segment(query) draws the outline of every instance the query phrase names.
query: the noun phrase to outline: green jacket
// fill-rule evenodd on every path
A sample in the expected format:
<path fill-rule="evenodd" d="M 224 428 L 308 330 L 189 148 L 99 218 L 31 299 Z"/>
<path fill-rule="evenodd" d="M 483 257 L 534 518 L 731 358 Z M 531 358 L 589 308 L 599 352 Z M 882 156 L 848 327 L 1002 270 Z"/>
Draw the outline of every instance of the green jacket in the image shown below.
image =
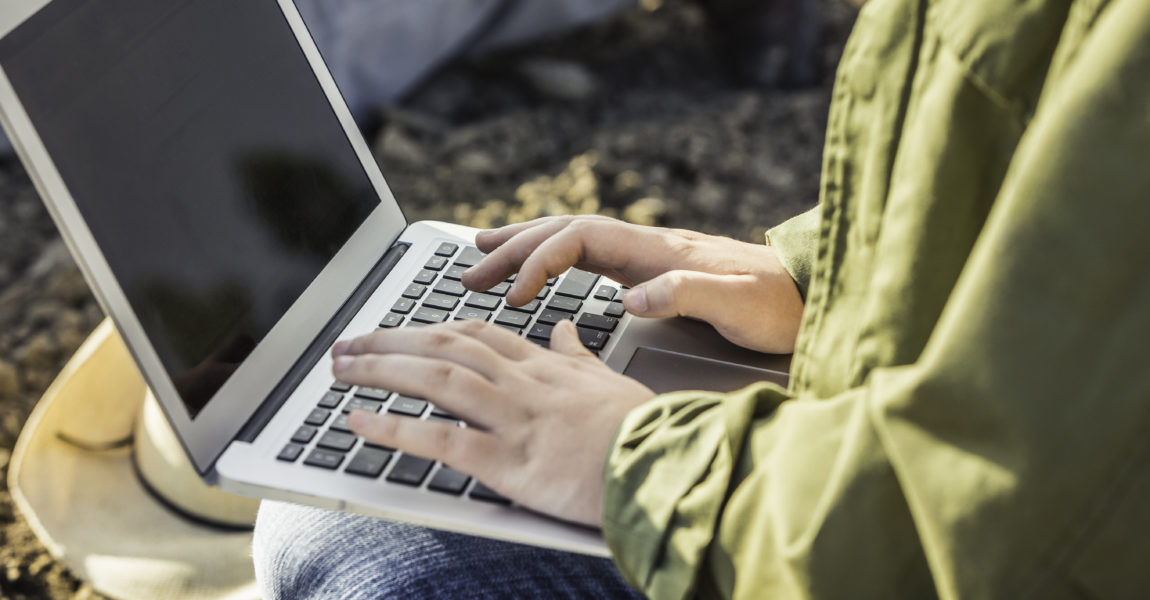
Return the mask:
<path fill-rule="evenodd" d="M 728 395 L 686 391 L 662 396 L 627 416 L 605 468 L 604 533 L 620 569 L 633 585 L 657 599 L 696 595 L 753 598 L 1150 598 L 1150 0 L 873 0 L 863 9 L 840 66 L 828 125 L 820 206 L 768 233 L 807 301 L 789 389 L 762 383 Z"/>

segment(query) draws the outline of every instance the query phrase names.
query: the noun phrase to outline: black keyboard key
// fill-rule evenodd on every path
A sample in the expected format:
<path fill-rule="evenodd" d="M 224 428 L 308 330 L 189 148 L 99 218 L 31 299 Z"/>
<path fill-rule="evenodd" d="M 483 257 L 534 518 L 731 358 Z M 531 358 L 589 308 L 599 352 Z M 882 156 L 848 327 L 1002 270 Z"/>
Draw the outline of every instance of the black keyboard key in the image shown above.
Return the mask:
<path fill-rule="evenodd" d="M 428 269 L 422 269 L 417 274 L 413 280 L 416 284 L 429 285 L 436 279 L 437 275 L 435 271 Z"/>
<path fill-rule="evenodd" d="M 377 388 L 365 387 L 361 387 L 356 390 L 354 395 L 358 397 L 382 401 L 386 401 L 390 397 L 391 393 L 390 391 Z"/>
<path fill-rule="evenodd" d="M 456 296 L 451 296 L 439 293 L 432 293 L 424 300 L 423 305 L 429 307 L 441 310 L 450 311 L 454 310 L 459 304 L 459 300 Z"/>
<path fill-rule="evenodd" d="M 581 326 L 577 328 L 580 341 L 587 348 L 594 351 L 603 350 L 611 335 L 602 331 L 585 328 Z"/>
<path fill-rule="evenodd" d="M 551 291 L 551 287 L 542 287 L 536 296 L 536 299 L 541 301 L 546 299 L 549 295 Z"/>
<path fill-rule="evenodd" d="M 478 250 L 477 248 L 468 246 L 464 248 L 462 252 L 455 261 L 455 264 L 471 267 L 480 262 L 486 255 Z"/>
<path fill-rule="evenodd" d="M 510 500 L 504 497 L 482 483 L 477 481 L 469 495 L 470 498 L 482 501 L 506 505 L 511 503 Z"/>
<path fill-rule="evenodd" d="M 311 411 L 305 421 L 306 425 L 320 426 L 324 424 L 332 412 L 321 408 L 316 408 Z"/>
<path fill-rule="evenodd" d="M 611 302 L 603 311 L 604 315 L 615 318 L 621 318 L 625 313 L 625 309 L 622 302 Z"/>
<path fill-rule="evenodd" d="M 534 340 L 550 340 L 554 326 L 537 323 L 530 328 L 530 329 L 527 333 L 527 337 Z"/>
<path fill-rule="evenodd" d="M 551 300 L 547 306 L 548 309 L 577 313 L 582 308 L 582 301 L 576 298 L 555 295 Z"/>
<path fill-rule="evenodd" d="M 447 279 L 457 281 L 461 280 L 462 274 L 469 268 L 465 266 L 457 264 L 453 264 L 444 271 L 444 278 Z"/>
<path fill-rule="evenodd" d="M 309 425 L 301 425 L 292 436 L 291 441 L 298 444 L 308 444 L 313 439 L 317 432 L 317 428 Z"/>
<path fill-rule="evenodd" d="M 486 322 L 490 319 L 492 313 L 489 311 L 477 308 L 473 308 L 465 307 L 458 312 L 455 317 L 455 320 L 478 320 Z"/>
<path fill-rule="evenodd" d="M 506 324 L 498 323 L 497 326 L 501 327 L 515 334 L 522 335 L 523 331 L 519 328 L 515 326 Z"/>
<path fill-rule="evenodd" d="M 277 456 L 278 460 L 289 462 L 295 462 L 304 450 L 304 446 L 293 443 L 288 443 Z"/>
<path fill-rule="evenodd" d="M 353 397 L 343 409 L 342 413 L 349 413 L 354 410 L 362 410 L 370 412 L 378 412 L 382 406 L 383 402 L 379 400 L 359 397 Z"/>
<path fill-rule="evenodd" d="M 412 316 L 412 321 L 431 324 L 444 322 L 449 317 L 449 313 L 445 311 L 423 306 L 414 312 Z"/>
<path fill-rule="evenodd" d="M 438 406 L 432 404 L 431 408 L 432 408 L 431 416 L 443 419 L 447 419 L 458 420 L 456 416 L 450 413 Z"/>
<path fill-rule="evenodd" d="M 609 332 L 614 331 L 618 324 L 618 319 L 610 317 L 588 313 L 581 315 L 577 322 L 577 326 Z"/>
<path fill-rule="evenodd" d="M 354 446 L 358 438 L 354 434 L 335 431 L 326 431 L 317 442 L 317 446 L 328 449 L 342 452 L 346 452 Z"/>
<path fill-rule="evenodd" d="M 328 429 L 335 431 L 352 432 L 348 424 L 348 414 L 339 414 L 332 422 Z"/>
<path fill-rule="evenodd" d="M 486 293 L 497 296 L 502 297 L 506 295 L 510 288 L 512 284 L 506 282 L 502 282 L 489 289 Z"/>
<path fill-rule="evenodd" d="M 479 293 L 471 293 L 465 302 L 465 306 L 487 310 L 495 310 L 501 303 L 500 297 Z"/>
<path fill-rule="evenodd" d="M 394 452 L 396 448 L 389 447 L 364 439 L 364 446 L 387 451 Z"/>
<path fill-rule="evenodd" d="M 330 387 L 331 390 L 346 393 L 352 389 L 352 385 L 338 381 L 333 383 Z"/>
<path fill-rule="evenodd" d="M 427 292 L 427 286 L 415 283 L 412 283 L 406 288 L 402 294 L 403 298 L 408 298 L 416 300 L 420 299 Z"/>
<path fill-rule="evenodd" d="M 460 297 L 466 294 L 468 290 L 458 281 L 450 280 L 441 280 L 435 287 L 433 291 L 443 294 Z"/>
<path fill-rule="evenodd" d="M 459 246 L 453 243 L 443 242 L 434 253 L 438 256 L 451 257 L 458 251 Z"/>
<path fill-rule="evenodd" d="M 618 290 L 614 287 L 609 285 L 601 285 L 595 293 L 594 297 L 599 300 L 610 301 L 614 300 Z"/>
<path fill-rule="evenodd" d="M 516 328 L 521 328 L 525 327 L 531 318 L 528 314 L 511 310 L 504 310 L 495 318 L 495 323 Z"/>
<path fill-rule="evenodd" d="M 382 472 L 390 460 L 393 453 L 389 451 L 377 448 L 369 447 L 363 447 L 357 453 L 345 469 L 345 472 L 357 475 L 373 478 L 377 478 Z"/>
<path fill-rule="evenodd" d="M 319 408 L 332 409 L 337 408 L 343 399 L 343 394 L 336 392 L 326 392 L 318 403 Z"/>
<path fill-rule="evenodd" d="M 393 328 L 401 325 L 405 317 L 401 314 L 393 312 L 389 312 L 379 324 L 379 328 Z"/>
<path fill-rule="evenodd" d="M 540 314 L 538 318 L 538 323 L 553 325 L 565 319 L 574 319 L 574 314 L 566 312 L 549 309 L 545 309 Z"/>
<path fill-rule="evenodd" d="M 600 275 L 573 268 L 568 270 L 563 280 L 556 290 L 556 294 L 581 299 L 586 299 L 600 278 Z"/>
<path fill-rule="evenodd" d="M 423 267 L 426 269 L 436 271 L 441 271 L 447 264 L 448 259 L 446 257 L 438 256 L 432 256 Z"/>
<path fill-rule="evenodd" d="M 389 408 L 388 412 L 406 416 L 416 417 L 420 417 L 426 409 L 429 403 L 424 400 L 400 395 L 397 397 Z"/>
<path fill-rule="evenodd" d="M 442 465 L 441 467 L 432 478 L 428 485 L 428 489 L 454 495 L 461 495 L 472 478 L 464 474 Z"/>
<path fill-rule="evenodd" d="M 403 454 L 399 458 L 386 479 L 389 481 L 414 486 L 420 485 L 426 477 L 434 461 L 407 454 Z"/>
<path fill-rule="evenodd" d="M 540 307 L 541 303 L 538 299 L 529 302 L 521 306 L 515 306 L 507 305 L 507 308 L 511 310 L 533 314 L 537 312 Z"/>
<path fill-rule="evenodd" d="M 338 468 L 344 459 L 344 454 L 339 452 L 333 452 L 328 450 L 318 449 L 313 450 L 304 462 L 304 464 L 332 470 Z"/>
<path fill-rule="evenodd" d="M 415 306 L 415 300 L 406 298 L 401 298 L 395 303 L 391 309 L 391 312 L 405 315 L 411 312 Z"/>
<path fill-rule="evenodd" d="M 415 328 L 424 327 L 431 323 L 427 323 L 415 321 L 408 321 L 405 327 L 411 328 Z"/>
<path fill-rule="evenodd" d="M 558 281 L 558 277 L 552 277 L 547 280 L 546 285 L 548 286 L 552 286 Z"/>

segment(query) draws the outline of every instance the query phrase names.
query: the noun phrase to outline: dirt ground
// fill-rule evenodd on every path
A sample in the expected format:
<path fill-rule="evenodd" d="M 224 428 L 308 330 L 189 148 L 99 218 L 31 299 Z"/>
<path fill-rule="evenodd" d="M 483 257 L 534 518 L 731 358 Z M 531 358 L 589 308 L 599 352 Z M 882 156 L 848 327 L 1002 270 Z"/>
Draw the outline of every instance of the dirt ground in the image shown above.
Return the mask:
<path fill-rule="evenodd" d="M 824 23 L 821 84 L 802 91 L 768 91 L 742 88 L 728 80 L 701 11 L 687 0 L 668 0 L 653 10 L 635 8 L 605 22 L 554 39 L 451 66 L 431 79 L 401 107 L 382 110 L 382 125 L 370 135 L 389 183 L 410 219 L 442 219 L 486 227 L 542 215 L 575 212 L 608 214 L 643 223 L 689 228 L 758 241 L 767 227 L 813 205 L 817 198 L 821 148 L 833 72 L 855 11 L 843 0 L 823 0 Z M 18 161 L 0 158 L 0 542 L 0 598 L 100 598 L 49 557 L 13 506 L 5 483 L 10 452 L 25 418 L 63 363 L 103 317 Z"/>

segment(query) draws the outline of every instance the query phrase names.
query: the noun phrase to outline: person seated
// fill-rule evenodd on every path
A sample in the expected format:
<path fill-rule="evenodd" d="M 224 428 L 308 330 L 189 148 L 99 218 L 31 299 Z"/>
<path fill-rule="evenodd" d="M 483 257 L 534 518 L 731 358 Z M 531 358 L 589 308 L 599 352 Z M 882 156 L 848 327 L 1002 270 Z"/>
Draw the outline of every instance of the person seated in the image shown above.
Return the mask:
<path fill-rule="evenodd" d="M 770 352 L 795 351 L 788 389 L 764 382 L 730 394 L 683 391 L 660 396 L 604 366 L 581 347 L 571 325 L 557 325 L 549 351 L 486 324 L 466 323 L 385 331 L 338 343 L 334 369 L 337 379 L 426 398 L 475 425 L 468 428 L 362 413 L 351 416 L 352 429 L 367 439 L 437 460 L 470 474 L 526 508 L 602 529 L 614 562 L 319 510 L 266 502 L 257 521 L 255 561 L 267 597 L 313 598 L 424 597 L 941 597 L 1134 598 L 1150 588 L 1150 440 L 1150 377 L 1144 367 L 1150 323 L 1150 246 L 1142 229 L 1150 220 L 1150 3 L 1139 0 L 1004 3 L 993 0 L 878 0 L 867 4 L 844 52 L 828 124 L 822 194 L 817 208 L 769 231 L 766 246 L 591 217 L 550 218 L 481 233 L 476 242 L 489 256 L 464 276 L 465 285 L 479 290 L 518 272 L 508 303 L 530 300 L 546 278 L 575 265 L 632 285 L 623 302 L 636 316 L 686 316 L 704 320 L 737 344 Z"/>

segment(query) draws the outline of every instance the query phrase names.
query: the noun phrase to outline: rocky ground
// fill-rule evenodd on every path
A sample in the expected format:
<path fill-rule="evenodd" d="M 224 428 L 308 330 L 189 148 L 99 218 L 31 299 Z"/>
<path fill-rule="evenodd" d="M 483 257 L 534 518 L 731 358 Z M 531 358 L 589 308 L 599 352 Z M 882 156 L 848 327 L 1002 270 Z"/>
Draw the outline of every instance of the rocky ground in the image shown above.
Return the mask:
<path fill-rule="evenodd" d="M 549 214 L 576 212 L 610 214 L 637 222 L 689 228 L 760 241 L 765 228 L 815 203 L 823 133 L 833 70 L 855 10 L 841 0 L 825 0 L 821 84 L 805 91 L 767 91 L 742 88 L 728 80 L 700 10 L 684 0 L 646 1 L 648 9 L 633 9 L 607 22 L 552 40 L 452 66 L 429 81 L 403 107 L 383 110 L 380 127 L 370 135 L 392 190 L 406 207 L 409 220 L 433 218 L 487 226 Z M 20 165 L 0 158 L 0 557 L 0 598 L 99 598 L 50 558 L 13 507 L 5 484 L 9 457 L 23 421 L 62 364 L 103 317 Z"/>

